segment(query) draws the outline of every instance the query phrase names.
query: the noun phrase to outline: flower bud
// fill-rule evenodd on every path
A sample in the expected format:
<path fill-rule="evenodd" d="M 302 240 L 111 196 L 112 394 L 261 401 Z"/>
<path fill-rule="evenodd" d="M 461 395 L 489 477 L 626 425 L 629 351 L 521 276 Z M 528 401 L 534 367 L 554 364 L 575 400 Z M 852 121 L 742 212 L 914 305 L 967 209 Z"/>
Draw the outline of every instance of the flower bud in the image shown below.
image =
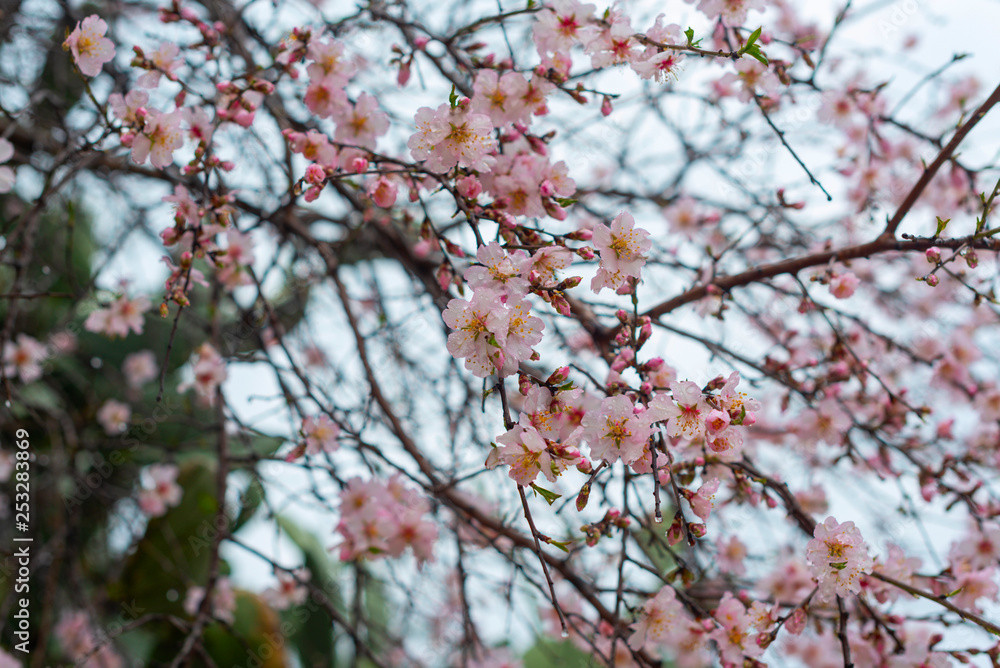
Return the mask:
<path fill-rule="evenodd" d="M 925 252 L 925 257 L 929 263 L 935 264 L 940 262 L 941 258 L 940 248 L 936 247 L 929 247 Z"/>

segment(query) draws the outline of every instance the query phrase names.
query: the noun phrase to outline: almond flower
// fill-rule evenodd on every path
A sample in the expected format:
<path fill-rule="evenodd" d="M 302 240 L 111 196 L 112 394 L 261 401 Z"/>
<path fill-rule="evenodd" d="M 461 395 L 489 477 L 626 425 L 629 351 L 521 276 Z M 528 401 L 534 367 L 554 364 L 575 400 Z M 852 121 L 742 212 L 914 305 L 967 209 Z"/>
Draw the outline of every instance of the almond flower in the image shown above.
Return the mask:
<path fill-rule="evenodd" d="M 836 597 L 860 592 L 860 574 L 872 572 L 873 562 L 859 531 L 852 522 L 839 523 L 832 517 L 828 517 L 822 524 L 818 524 L 814 533 L 814 539 L 808 542 L 806 550 L 806 558 L 810 565 L 810 571 L 819 584 L 817 598 L 821 601 L 829 601 Z"/>
<path fill-rule="evenodd" d="M 650 403 L 648 414 L 651 422 L 667 421 L 667 433 L 672 437 L 682 437 L 691 440 L 704 434 L 706 429 L 705 418 L 710 411 L 700 388 L 691 381 L 673 382 L 668 383 L 674 399 L 665 394 L 657 394 Z"/>
<path fill-rule="evenodd" d="M 110 399 L 105 402 L 97 412 L 97 420 L 108 435 L 115 435 L 120 434 L 126 430 L 131 417 L 131 410 L 129 406 L 116 400 Z"/>
<path fill-rule="evenodd" d="M 446 324 L 455 331 L 448 335 L 447 347 L 452 356 L 460 359 L 465 358 L 465 367 L 478 377 L 487 377 L 503 366 L 501 347 L 505 344 L 510 315 L 501 305 L 497 296 L 488 292 L 474 293 L 471 301 L 456 299 L 450 301 L 447 309 L 443 312 L 442 317 Z"/>
<path fill-rule="evenodd" d="M 95 311 L 90 314 L 84 324 L 85 329 L 92 332 L 101 333 L 112 338 L 119 336 L 123 338 L 128 336 L 129 332 L 133 331 L 137 334 L 143 334 L 143 315 L 151 306 L 149 299 L 141 295 L 130 301 L 123 295 L 107 306 Z"/>
<path fill-rule="evenodd" d="M 584 437 L 590 446 L 592 460 L 602 459 L 613 465 L 620 457 L 625 464 L 630 464 L 642 457 L 645 446 L 652 432 L 645 415 L 635 415 L 633 402 L 627 396 L 617 395 L 603 399 L 599 410 L 589 411 L 583 416 Z"/>
<path fill-rule="evenodd" d="M 441 173 L 446 172 L 456 165 L 487 173 L 495 164 L 497 159 L 490 154 L 497 149 L 497 140 L 492 136 L 493 124 L 487 114 L 471 113 L 469 101 L 467 99 L 452 109 L 449 104 L 442 104 L 435 110 L 425 107 L 418 109 L 415 119 L 418 131 L 409 138 L 408 145 L 415 160 L 425 160 L 424 167 L 433 172 Z"/>
<path fill-rule="evenodd" d="M 113 42 L 104 36 L 107 31 L 107 23 L 96 15 L 91 15 L 79 22 L 76 27 L 65 40 L 63 44 L 64 49 L 70 50 L 79 69 L 85 76 L 97 76 L 100 72 L 103 64 L 114 58 L 115 50 Z"/>
<path fill-rule="evenodd" d="M 168 113 L 164 113 L 154 109 L 147 112 L 146 122 L 143 131 L 135 136 L 133 140 L 131 158 L 137 164 L 144 164 L 148 158 L 153 166 L 162 169 L 173 163 L 173 152 L 183 146 L 184 140 L 184 134 L 181 128 L 182 113 L 178 110 Z"/>
<path fill-rule="evenodd" d="M 194 363 L 194 381 L 181 384 L 178 388 L 178 392 L 184 393 L 189 389 L 194 388 L 200 399 L 208 405 L 213 405 L 217 388 L 227 377 L 225 362 L 214 348 L 209 343 L 204 343 L 197 350 L 197 359 Z"/>
<path fill-rule="evenodd" d="M 675 645 L 687 616 L 682 603 L 677 598 L 674 590 L 670 585 L 666 585 L 653 597 L 646 602 L 638 622 L 632 625 L 633 633 L 628 642 L 629 647 L 637 651 L 646 648 Z"/>
<path fill-rule="evenodd" d="M 605 287 L 617 289 L 630 277 L 639 278 L 641 269 L 647 260 L 644 254 L 653 246 L 648 231 L 635 228 L 633 215 L 623 211 L 612 222 L 610 228 L 599 224 L 594 227 L 592 240 L 595 248 L 600 252 L 600 266 L 596 276 L 592 279 L 591 288 L 597 294 Z"/>
<path fill-rule="evenodd" d="M 227 577 L 219 577 L 215 583 L 211 598 L 211 613 L 213 617 L 231 624 L 235 622 L 236 599 L 230 581 Z M 203 587 L 196 586 L 188 589 L 183 608 L 188 615 L 196 616 L 205 597 L 205 591 Z"/>
<path fill-rule="evenodd" d="M 300 605 L 305 602 L 308 595 L 308 589 L 303 583 L 309 581 L 311 573 L 305 568 L 298 568 L 291 572 L 281 571 L 276 574 L 278 585 L 267 589 L 262 592 L 262 597 L 274 610 L 285 610 L 292 606 Z"/>
<path fill-rule="evenodd" d="M 25 383 L 30 383 L 38 379 L 42 374 L 41 364 L 48 356 L 48 350 L 46 346 L 27 334 L 20 333 L 17 337 L 17 343 L 9 342 L 5 346 L 3 358 L 4 370 L 8 377 L 16 375 Z"/>
<path fill-rule="evenodd" d="M 152 487 L 144 487 L 139 494 L 139 506 L 143 513 L 149 517 L 158 517 L 164 515 L 168 508 L 179 506 L 184 490 L 175 482 L 179 472 L 177 466 L 170 464 L 155 464 L 148 467 L 147 472 L 149 479 L 152 483 Z"/>
<path fill-rule="evenodd" d="M 150 350 L 144 350 L 128 355 L 125 359 L 122 366 L 122 370 L 125 376 L 127 385 L 133 388 L 139 388 L 157 376 L 158 370 L 156 359 L 154 353 Z"/>
<path fill-rule="evenodd" d="M 302 430 L 306 446 L 305 453 L 315 455 L 321 452 L 333 452 L 339 447 L 338 438 L 340 431 L 340 427 L 325 414 L 318 417 L 308 416 L 303 421 Z"/>
<path fill-rule="evenodd" d="M 477 259 L 482 264 L 469 267 L 463 275 L 470 288 L 477 292 L 489 292 L 497 295 L 503 303 L 516 303 L 526 296 L 531 284 L 520 276 L 530 261 L 524 251 L 516 251 L 509 255 L 499 243 L 494 241 L 477 249 Z"/>

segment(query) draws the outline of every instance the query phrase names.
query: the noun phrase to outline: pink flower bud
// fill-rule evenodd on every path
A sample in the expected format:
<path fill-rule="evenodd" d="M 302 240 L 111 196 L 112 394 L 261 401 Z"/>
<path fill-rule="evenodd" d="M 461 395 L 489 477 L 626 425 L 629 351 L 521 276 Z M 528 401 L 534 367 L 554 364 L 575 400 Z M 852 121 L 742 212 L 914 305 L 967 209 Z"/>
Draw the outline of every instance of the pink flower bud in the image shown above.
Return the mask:
<path fill-rule="evenodd" d="M 405 87 L 411 76 L 411 60 L 407 59 L 400 62 L 399 70 L 397 76 L 397 85 L 400 87 Z"/>
<path fill-rule="evenodd" d="M 483 189 L 482 185 L 475 176 L 470 175 L 459 179 L 456 183 L 456 189 L 459 193 L 459 194 L 468 199 L 474 199 L 481 193 Z"/>
<path fill-rule="evenodd" d="M 601 112 L 603 116 L 608 117 L 612 112 L 612 104 L 610 96 L 604 96 L 601 106 Z"/>
<path fill-rule="evenodd" d="M 374 186 L 369 192 L 369 194 L 376 205 L 382 208 L 388 208 L 392 207 L 396 200 L 397 194 L 397 187 L 387 177 L 383 176 L 375 181 Z"/>
<path fill-rule="evenodd" d="M 592 248 L 588 247 L 582 247 L 576 250 L 577 253 L 582 259 L 590 261 L 594 260 L 596 256 Z"/>
<path fill-rule="evenodd" d="M 941 258 L 940 248 L 936 247 L 929 247 L 925 252 L 925 257 L 929 263 L 935 264 L 940 262 Z"/>
<path fill-rule="evenodd" d="M 932 287 L 936 287 L 939 283 L 939 279 L 936 274 L 930 274 L 926 279 L 927 284 Z"/>
<path fill-rule="evenodd" d="M 967 264 L 970 269 L 975 269 L 978 265 L 978 256 L 974 250 L 970 250 L 965 254 L 965 259 Z"/>
<path fill-rule="evenodd" d="M 424 36 L 421 36 L 414 38 L 413 43 L 414 47 L 419 50 L 423 50 L 429 42 L 431 38 Z"/>
<path fill-rule="evenodd" d="M 352 173 L 359 174 L 367 171 L 369 163 L 367 159 L 363 157 L 355 157 L 350 162 L 349 168 Z"/>
<path fill-rule="evenodd" d="M 326 178 L 326 172 L 320 165 L 313 163 L 308 166 L 306 170 L 305 177 L 307 182 L 314 185 L 317 185 L 323 182 Z"/>

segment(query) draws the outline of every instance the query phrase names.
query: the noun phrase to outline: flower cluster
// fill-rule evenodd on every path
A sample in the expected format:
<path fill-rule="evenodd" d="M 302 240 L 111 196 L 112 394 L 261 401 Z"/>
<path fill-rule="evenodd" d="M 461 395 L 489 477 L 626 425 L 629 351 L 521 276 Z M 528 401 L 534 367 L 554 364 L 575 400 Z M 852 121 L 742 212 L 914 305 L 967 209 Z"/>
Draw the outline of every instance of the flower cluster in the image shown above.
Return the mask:
<path fill-rule="evenodd" d="M 97 333 L 101 333 L 112 338 L 117 337 L 127 337 L 132 330 L 137 334 L 142 334 L 144 325 L 143 320 L 144 313 L 150 309 L 151 304 L 148 298 L 142 295 L 131 300 L 123 295 L 110 304 L 94 311 L 89 315 L 84 324 L 86 330 Z"/>
<path fill-rule="evenodd" d="M 375 479 L 365 480 L 352 478 L 340 495 L 341 518 L 336 530 L 341 535 L 340 558 L 346 560 L 365 558 L 398 557 L 409 547 L 420 564 L 433 560 L 433 549 L 438 533 L 436 525 L 426 517 L 430 510 L 430 504 L 415 491 L 404 486 L 401 474 L 397 473 L 384 482 Z"/>
<path fill-rule="evenodd" d="M 148 480 L 152 485 L 142 487 L 139 493 L 139 506 L 143 513 L 150 518 L 164 515 L 168 509 L 179 505 L 183 495 L 183 489 L 176 482 L 179 471 L 176 465 L 169 464 L 153 464 L 147 468 L 146 472 Z"/>
<path fill-rule="evenodd" d="M 806 548 L 806 556 L 813 576 L 819 584 L 818 599 L 822 601 L 832 600 L 836 596 L 845 596 L 860 592 L 862 574 L 872 572 L 873 560 L 868 554 L 867 547 L 853 522 L 838 523 L 834 517 L 828 517 L 823 523 L 817 524 L 814 534 L 814 539 L 809 541 Z"/>

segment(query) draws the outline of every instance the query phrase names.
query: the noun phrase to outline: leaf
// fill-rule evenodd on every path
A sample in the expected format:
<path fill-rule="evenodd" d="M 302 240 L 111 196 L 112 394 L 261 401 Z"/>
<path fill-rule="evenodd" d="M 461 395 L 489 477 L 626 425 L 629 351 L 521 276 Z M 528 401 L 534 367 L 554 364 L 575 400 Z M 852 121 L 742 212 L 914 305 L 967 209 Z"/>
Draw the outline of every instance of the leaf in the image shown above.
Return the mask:
<path fill-rule="evenodd" d="M 829 566 L 839 571 L 845 569 L 847 565 L 846 560 L 845 562 L 833 562 L 829 563 Z"/>
<path fill-rule="evenodd" d="M 550 506 L 561 497 L 561 495 L 541 487 L 531 482 L 531 488 L 545 499 Z"/>
<path fill-rule="evenodd" d="M 449 98 L 449 103 L 451 108 L 453 109 L 457 106 L 458 102 L 458 97 L 455 85 L 453 84 Z"/>
<path fill-rule="evenodd" d="M 769 65 L 769 62 L 765 55 L 761 52 L 758 46 L 755 45 L 745 50 L 746 54 L 754 58 L 766 66 Z"/>
<path fill-rule="evenodd" d="M 934 237 L 939 237 L 944 230 L 951 219 L 944 219 L 944 220 L 940 217 L 936 217 L 937 223 L 936 233 L 935 231 Z"/>
<path fill-rule="evenodd" d="M 760 36 L 762 32 L 762 27 L 758 27 L 750 36 L 747 41 L 744 47 L 744 51 L 749 51 L 751 47 L 753 47 Z"/>

